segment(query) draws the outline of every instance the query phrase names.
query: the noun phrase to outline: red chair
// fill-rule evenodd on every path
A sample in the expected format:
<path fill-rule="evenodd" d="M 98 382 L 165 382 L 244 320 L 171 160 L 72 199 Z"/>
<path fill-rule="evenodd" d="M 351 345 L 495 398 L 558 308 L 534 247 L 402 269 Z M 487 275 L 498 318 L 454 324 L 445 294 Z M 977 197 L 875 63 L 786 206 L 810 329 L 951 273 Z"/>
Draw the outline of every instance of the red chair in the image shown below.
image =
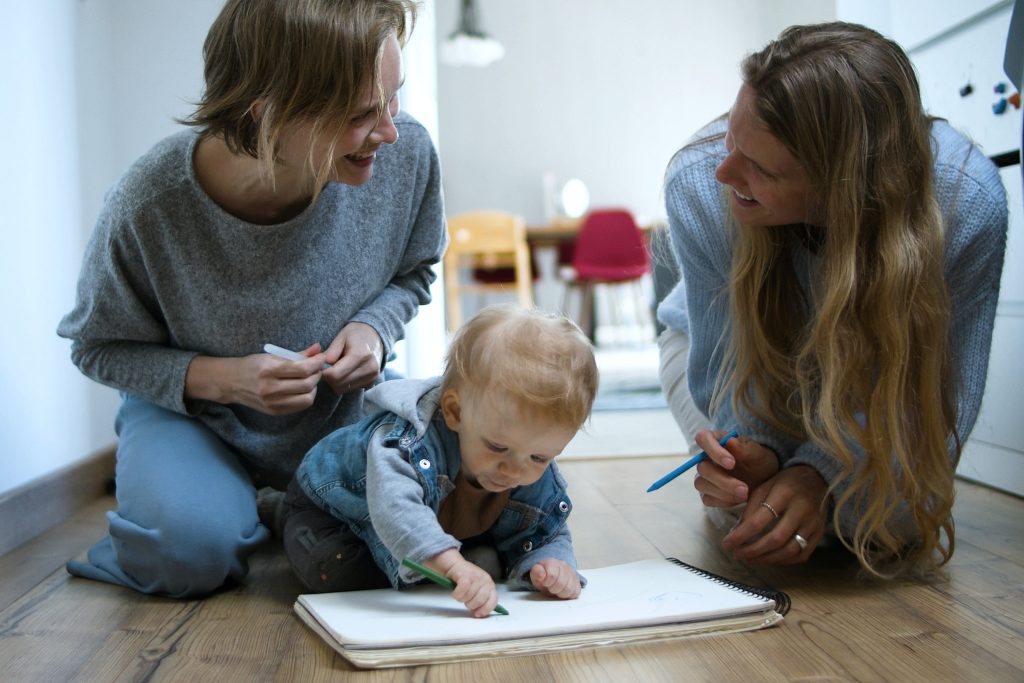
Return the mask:
<path fill-rule="evenodd" d="M 629 285 L 634 297 L 633 301 L 638 325 L 649 325 L 652 317 L 644 295 L 642 277 L 651 271 L 650 257 L 644 235 L 629 211 L 621 209 L 593 210 L 585 218 L 576 239 L 572 262 L 574 273 L 566 282 L 563 310 L 568 310 L 569 297 L 578 289 L 582 292 L 579 325 L 596 342 L 596 327 L 594 317 L 594 286 L 598 284 Z M 619 300 L 611 296 L 611 310 L 615 325 L 621 324 Z"/>

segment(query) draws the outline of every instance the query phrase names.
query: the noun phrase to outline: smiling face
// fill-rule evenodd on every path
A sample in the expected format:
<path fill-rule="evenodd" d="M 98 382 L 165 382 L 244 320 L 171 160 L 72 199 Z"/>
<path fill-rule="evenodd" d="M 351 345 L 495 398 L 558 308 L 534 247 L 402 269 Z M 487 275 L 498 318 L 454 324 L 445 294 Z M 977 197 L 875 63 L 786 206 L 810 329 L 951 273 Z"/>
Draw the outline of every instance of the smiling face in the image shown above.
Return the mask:
<path fill-rule="evenodd" d="M 751 227 L 777 226 L 800 223 L 823 225 L 817 208 L 818 202 L 804 168 L 788 149 L 767 129 L 757 116 L 754 107 L 756 94 L 749 86 L 743 85 L 740 90 L 730 114 L 725 142 L 728 155 L 716 168 L 716 179 L 731 188 L 731 204 L 733 212 L 740 224 Z"/>
<path fill-rule="evenodd" d="M 311 157 L 314 168 L 319 168 L 330 153 L 332 169 L 326 180 L 352 185 L 362 185 L 372 177 L 375 154 L 381 145 L 394 143 L 399 137 L 393 121 L 399 110 L 398 91 L 402 84 L 402 57 L 397 38 L 392 33 L 382 46 L 380 77 L 387 105 L 382 108 L 375 84 L 367 84 L 357 106 L 334 140 L 322 135 L 314 141 L 312 122 L 302 122 L 291 127 L 283 137 L 277 151 L 277 160 L 281 171 L 303 176 L 310 174 L 308 161 Z"/>
<path fill-rule="evenodd" d="M 471 485 L 492 492 L 501 492 L 515 487 L 529 485 L 538 481 L 555 457 L 559 455 L 576 433 L 577 428 L 552 422 L 533 412 L 525 411 L 513 401 L 486 394 L 464 401 L 456 389 L 447 389 L 442 397 L 441 405 L 445 421 L 449 428 L 458 433 L 463 474 Z"/>

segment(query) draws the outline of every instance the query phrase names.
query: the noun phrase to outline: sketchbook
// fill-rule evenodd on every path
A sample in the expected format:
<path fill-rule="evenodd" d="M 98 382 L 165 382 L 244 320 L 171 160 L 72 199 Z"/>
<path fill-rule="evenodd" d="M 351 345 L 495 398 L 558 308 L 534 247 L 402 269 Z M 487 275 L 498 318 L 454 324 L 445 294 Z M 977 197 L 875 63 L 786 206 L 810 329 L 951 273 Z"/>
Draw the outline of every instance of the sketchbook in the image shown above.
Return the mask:
<path fill-rule="evenodd" d="M 709 634 L 760 629 L 781 622 L 791 603 L 785 593 L 742 585 L 671 558 L 649 560 L 580 571 L 589 581 L 578 599 L 566 601 L 547 598 L 533 591 L 513 591 L 499 583 L 499 602 L 510 611 L 508 616 L 494 614 L 477 620 L 440 585 L 420 585 L 401 591 L 390 589 L 300 595 L 294 607 L 299 617 L 331 646 L 358 668 L 382 668 L 544 653 L 618 644 L 646 642 Z"/>

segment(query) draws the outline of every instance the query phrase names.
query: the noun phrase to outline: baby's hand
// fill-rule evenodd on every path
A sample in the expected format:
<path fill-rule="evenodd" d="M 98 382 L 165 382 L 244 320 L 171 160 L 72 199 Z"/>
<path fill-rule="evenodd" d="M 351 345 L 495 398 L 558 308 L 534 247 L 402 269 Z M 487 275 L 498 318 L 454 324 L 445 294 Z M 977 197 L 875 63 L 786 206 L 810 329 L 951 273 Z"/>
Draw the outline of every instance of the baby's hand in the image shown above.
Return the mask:
<path fill-rule="evenodd" d="M 533 585 L 538 591 L 547 596 L 563 599 L 574 599 L 580 596 L 581 586 L 577 572 L 564 561 L 549 558 L 540 561 L 530 569 L 530 578 Z"/>
<path fill-rule="evenodd" d="M 498 596 L 495 583 L 488 573 L 479 567 L 461 558 L 446 571 L 446 576 L 456 583 L 456 587 L 452 593 L 453 597 L 461 602 L 469 609 L 473 616 L 478 618 L 488 616 L 494 609 L 498 602 Z"/>

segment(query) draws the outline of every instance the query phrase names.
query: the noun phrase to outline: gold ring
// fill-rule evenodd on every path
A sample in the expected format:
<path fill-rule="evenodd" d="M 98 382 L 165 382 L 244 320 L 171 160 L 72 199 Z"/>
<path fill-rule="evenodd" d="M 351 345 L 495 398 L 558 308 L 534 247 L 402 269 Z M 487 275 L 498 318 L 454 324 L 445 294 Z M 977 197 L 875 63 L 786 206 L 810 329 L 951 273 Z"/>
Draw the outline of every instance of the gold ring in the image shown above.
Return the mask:
<path fill-rule="evenodd" d="M 778 512 L 768 503 L 765 501 L 760 504 L 760 506 L 766 508 L 773 516 L 777 520 L 780 516 Z"/>

